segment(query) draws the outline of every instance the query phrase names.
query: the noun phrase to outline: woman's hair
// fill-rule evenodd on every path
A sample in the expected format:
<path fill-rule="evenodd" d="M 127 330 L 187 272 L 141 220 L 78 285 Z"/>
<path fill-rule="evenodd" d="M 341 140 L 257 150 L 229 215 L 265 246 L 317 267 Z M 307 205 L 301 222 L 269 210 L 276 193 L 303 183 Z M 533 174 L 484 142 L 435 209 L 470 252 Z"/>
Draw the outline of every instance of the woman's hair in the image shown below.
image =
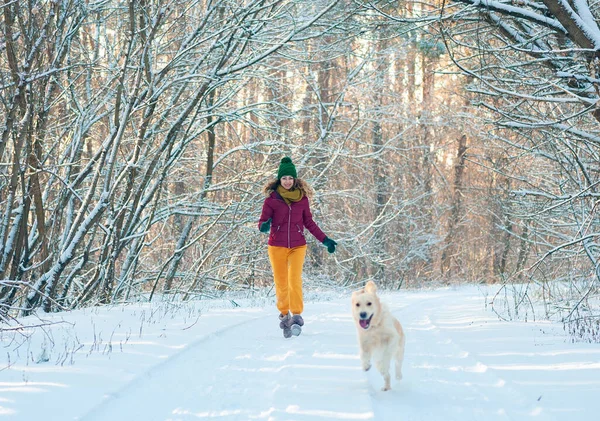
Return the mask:
<path fill-rule="evenodd" d="M 299 189 L 303 191 L 304 195 L 310 199 L 314 196 L 314 192 L 312 188 L 307 182 L 300 178 L 295 178 L 293 187 L 292 185 L 292 190 Z M 270 195 L 272 191 L 275 191 L 280 184 L 280 179 L 273 179 L 266 184 L 264 188 L 264 192 L 266 196 Z"/>

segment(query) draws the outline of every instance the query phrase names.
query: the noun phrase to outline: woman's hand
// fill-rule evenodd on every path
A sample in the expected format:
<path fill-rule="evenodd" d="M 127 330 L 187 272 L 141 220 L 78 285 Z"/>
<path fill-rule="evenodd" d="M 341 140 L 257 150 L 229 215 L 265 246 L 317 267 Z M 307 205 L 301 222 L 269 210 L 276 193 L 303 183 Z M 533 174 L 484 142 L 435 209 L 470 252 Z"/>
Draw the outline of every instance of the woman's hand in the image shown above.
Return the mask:
<path fill-rule="evenodd" d="M 325 237 L 322 244 L 327 247 L 328 252 L 330 253 L 334 253 L 337 243 L 333 240 L 327 237 Z"/>
<path fill-rule="evenodd" d="M 265 233 L 269 232 L 271 224 L 272 218 L 269 218 L 269 219 L 261 224 L 259 230 L 264 233 Z"/>

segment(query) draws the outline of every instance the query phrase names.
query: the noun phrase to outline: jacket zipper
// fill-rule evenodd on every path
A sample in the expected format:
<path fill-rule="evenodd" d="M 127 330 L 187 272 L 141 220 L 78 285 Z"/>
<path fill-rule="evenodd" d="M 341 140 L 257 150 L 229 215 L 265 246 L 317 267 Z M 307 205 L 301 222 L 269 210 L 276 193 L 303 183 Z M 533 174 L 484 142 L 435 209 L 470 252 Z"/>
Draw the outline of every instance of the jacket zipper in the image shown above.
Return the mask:
<path fill-rule="evenodd" d="M 291 205 L 288 205 L 289 209 L 288 222 L 288 248 L 291 248 L 291 214 L 292 208 L 291 210 Z"/>

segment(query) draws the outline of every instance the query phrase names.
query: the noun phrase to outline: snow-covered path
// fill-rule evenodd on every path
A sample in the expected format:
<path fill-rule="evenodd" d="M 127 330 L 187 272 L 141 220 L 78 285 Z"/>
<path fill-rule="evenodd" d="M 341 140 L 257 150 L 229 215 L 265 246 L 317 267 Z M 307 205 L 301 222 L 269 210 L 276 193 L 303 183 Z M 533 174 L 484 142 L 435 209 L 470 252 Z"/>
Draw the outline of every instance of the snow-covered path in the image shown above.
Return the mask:
<path fill-rule="evenodd" d="M 485 306 L 485 300 L 475 287 L 452 290 L 384 294 L 383 299 L 404 326 L 408 338 L 402 382 L 392 381 L 392 391 L 381 392 L 382 379 L 375 369 L 366 373 L 360 370 L 355 330 L 350 315 L 348 298 L 325 302 L 307 303 L 305 310 L 306 325 L 301 336 L 287 340 L 282 337 L 273 308 L 213 309 L 184 329 L 177 319 L 152 331 L 146 326 L 145 340 L 131 341 L 110 356 L 92 354 L 76 360 L 77 375 L 67 367 L 60 377 L 60 367 L 29 371 L 16 365 L 0 374 L 0 415 L 15 408 L 7 419 L 32 420 L 44 413 L 45 420 L 190 420 L 207 419 L 230 420 L 530 420 L 593 420 L 600 409 L 600 345 L 568 343 L 559 326 L 548 323 L 501 322 Z M 46 393 L 19 394 L 16 379 L 20 369 L 25 370 L 28 380 Z M 65 387 L 53 387 L 59 377 Z M 115 342 L 125 333 L 113 332 Z M 14 383 L 1 381 L 12 374 Z M 27 396 L 34 405 L 23 404 Z"/>
<path fill-rule="evenodd" d="M 330 312 L 321 304 L 318 316 L 307 316 L 305 329 L 302 336 L 286 340 L 282 336 L 276 315 L 270 314 L 236 321 L 197 341 L 184 351 L 138 377 L 92 410 L 83 420 L 114 420 L 141 402 L 145 402 L 136 412 L 136 419 L 153 420 L 215 418 L 224 420 L 269 419 L 372 419 L 373 413 L 367 380 L 359 368 L 353 332 L 347 315 L 339 311 L 339 303 Z M 306 314 L 312 314 L 308 308 Z"/>

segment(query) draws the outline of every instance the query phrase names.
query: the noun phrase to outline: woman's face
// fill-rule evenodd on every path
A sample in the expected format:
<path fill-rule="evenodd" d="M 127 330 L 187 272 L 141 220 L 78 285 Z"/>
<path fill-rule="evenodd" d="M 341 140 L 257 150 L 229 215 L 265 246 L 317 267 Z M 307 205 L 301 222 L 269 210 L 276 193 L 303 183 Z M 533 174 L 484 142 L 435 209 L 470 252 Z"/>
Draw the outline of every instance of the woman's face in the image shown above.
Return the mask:
<path fill-rule="evenodd" d="M 293 186 L 294 182 L 294 177 L 290 176 L 283 176 L 280 180 L 281 185 L 287 190 L 288 190 Z"/>

